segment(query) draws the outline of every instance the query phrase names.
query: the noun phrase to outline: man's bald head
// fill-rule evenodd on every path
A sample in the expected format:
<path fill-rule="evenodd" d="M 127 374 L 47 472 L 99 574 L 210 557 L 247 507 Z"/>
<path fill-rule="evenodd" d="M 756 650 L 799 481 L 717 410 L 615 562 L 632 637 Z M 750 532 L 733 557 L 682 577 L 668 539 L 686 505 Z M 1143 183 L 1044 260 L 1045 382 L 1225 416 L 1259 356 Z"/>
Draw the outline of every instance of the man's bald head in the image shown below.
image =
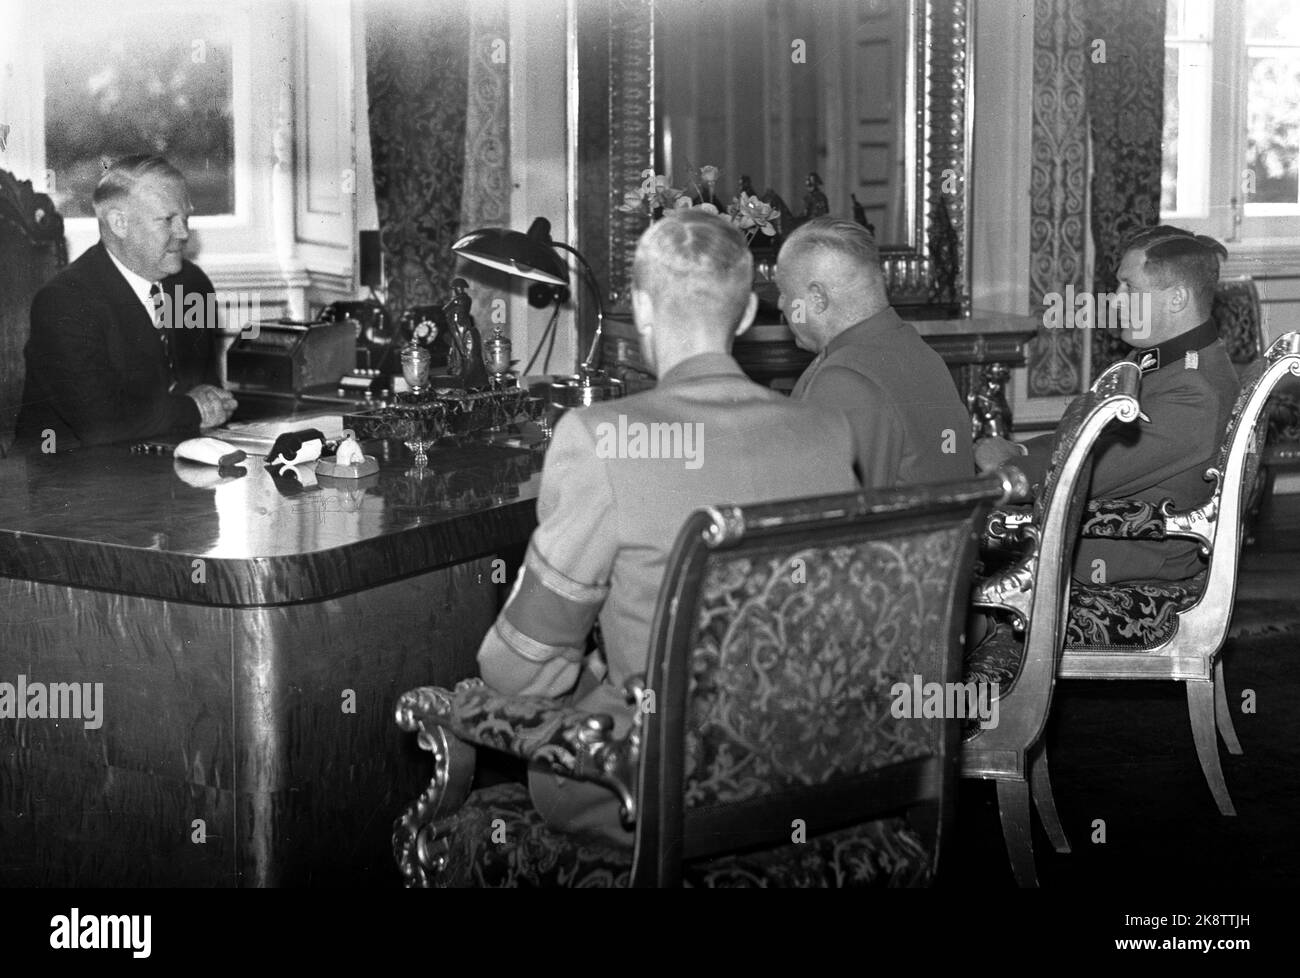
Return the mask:
<path fill-rule="evenodd" d="M 801 225 L 787 237 L 778 257 L 777 282 L 781 292 L 781 306 L 801 346 L 818 351 L 839 332 L 887 308 L 889 304 L 878 248 L 871 233 L 860 224 L 842 219 L 818 218 Z"/>

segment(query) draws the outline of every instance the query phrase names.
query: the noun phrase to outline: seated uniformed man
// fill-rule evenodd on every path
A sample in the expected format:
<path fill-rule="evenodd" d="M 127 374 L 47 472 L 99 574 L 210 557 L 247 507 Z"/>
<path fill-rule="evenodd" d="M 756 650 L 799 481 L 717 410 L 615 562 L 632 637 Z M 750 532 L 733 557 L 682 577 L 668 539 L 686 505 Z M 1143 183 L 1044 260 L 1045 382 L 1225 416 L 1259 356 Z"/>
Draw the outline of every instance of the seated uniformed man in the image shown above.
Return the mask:
<path fill-rule="evenodd" d="M 101 239 L 42 288 L 33 299 L 30 336 L 25 350 L 26 372 L 23 405 L 16 423 L 16 441 L 44 445 L 47 431 L 52 433 L 55 450 L 172 433 L 187 435 L 226 422 L 237 405 L 233 396 L 219 387 L 218 361 L 221 337 L 217 322 L 201 322 L 198 328 L 178 328 L 188 295 L 201 294 L 205 311 L 214 286 L 200 268 L 183 258 L 191 206 L 184 176 L 162 157 L 138 155 L 119 159 L 104 172 L 92 196 Z"/>
<path fill-rule="evenodd" d="M 878 251 L 870 232 L 855 222 L 822 217 L 801 225 L 786 240 L 778 256 L 776 281 L 781 293 L 780 305 L 799 346 L 818 355 L 795 384 L 791 397 L 838 410 L 847 415 L 855 435 L 857 474 L 867 489 L 972 477 L 974 473 L 969 414 L 942 358 L 890 306 Z"/>
<path fill-rule="evenodd" d="M 1210 315 L 1224 246 L 1215 240 L 1168 226 L 1143 230 L 1128 243 L 1118 270 L 1118 308 L 1122 338 L 1135 349 L 1129 358 L 1143 369 L 1139 399 L 1144 417 L 1129 425 L 1110 426 L 1096 443 L 1090 494 L 1094 498 L 1134 499 L 1155 502 L 1171 497 L 1178 509 L 1189 509 L 1207 500 L 1213 488 L 1203 475 L 1214 462 L 1240 389 L 1237 375 Z M 1136 541 L 1084 539 L 1080 542 L 1073 575 L 1082 582 L 1113 583 L 1137 580 L 1183 580 L 1194 576 L 1206 566 L 1194 541 Z M 981 439 L 974 449 L 981 471 L 990 471 L 1006 460 L 1025 471 L 1032 483 L 1041 483 L 1048 465 L 1051 437 L 1046 435 L 1018 445 L 1002 439 Z"/>
<path fill-rule="evenodd" d="M 502 693 L 559 697 L 573 693 L 576 706 L 613 715 L 619 736 L 629 728 L 632 711 L 621 692 L 627 679 L 646 670 L 651 624 L 668 555 L 687 516 L 697 508 L 720 503 L 746 503 L 854 491 L 852 435 L 844 417 L 813 405 L 796 402 L 748 380 L 730 354 L 732 339 L 752 323 L 757 306 L 750 253 L 740 232 L 718 217 L 692 210 L 670 214 L 644 232 L 633 263 L 632 307 L 643 352 L 659 379 L 654 390 L 568 412 L 556 426 L 542 475 L 537 520 L 516 587 L 479 650 L 478 661 L 486 684 Z M 602 786 L 531 773 L 532 801 L 551 824 L 629 846 L 632 836 L 620 825 L 616 796 Z M 584 669 L 586 638 L 598 618 L 607 661 Z"/>

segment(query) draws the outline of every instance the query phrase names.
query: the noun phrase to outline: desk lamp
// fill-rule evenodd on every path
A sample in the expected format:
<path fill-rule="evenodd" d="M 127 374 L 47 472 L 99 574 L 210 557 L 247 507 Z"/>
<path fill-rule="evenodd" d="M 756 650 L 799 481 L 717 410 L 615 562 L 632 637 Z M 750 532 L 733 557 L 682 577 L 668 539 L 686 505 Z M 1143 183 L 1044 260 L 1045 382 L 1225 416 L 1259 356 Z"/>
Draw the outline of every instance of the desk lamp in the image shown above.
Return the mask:
<path fill-rule="evenodd" d="M 556 377 L 551 384 L 551 401 L 564 406 L 574 406 L 615 396 L 620 385 L 594 366 L 603 332 L 604 309 L 599 286 L 590 265 L 577 249 L 565 243 L 552 240 L 550 221 L 540 217 L 532 222 L 527 233 L 498 228 L 486 228 L 472 231 L 453 243 L 452 250 L 461 257 L 512 275 L 566 290 L 569 283 L 569 268 L 555 249 L 567 250 L 576 257 L 584 273 L 583 279 L 595 299 L 597 312 L 597 327 L 587 356 L 579 363 L 577 375 Z M 556 302 L 562 302 L 567 295 L 562 292 L 556 294 Z"/>

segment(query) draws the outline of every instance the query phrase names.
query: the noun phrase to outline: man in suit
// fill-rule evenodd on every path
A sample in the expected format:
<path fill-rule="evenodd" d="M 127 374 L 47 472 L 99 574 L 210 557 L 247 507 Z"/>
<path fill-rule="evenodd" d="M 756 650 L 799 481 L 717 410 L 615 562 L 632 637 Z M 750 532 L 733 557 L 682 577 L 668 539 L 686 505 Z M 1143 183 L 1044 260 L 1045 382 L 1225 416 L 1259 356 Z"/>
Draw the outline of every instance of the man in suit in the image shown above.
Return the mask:
<path fill-rule="evenodd" d="M 486 684 L 502 693 L 559 697 L 574 692 L 577 707 L 612 714 L 618 735 L 629 729 L 633 709 L 623 699 L 624 682 L 646 669 L 651 625 L 669 552 L 686 517 L 697 508 L 720 503 L 746 503 L 853 491 L 852 435 L 842 415 L 783 397 L 748 380 L 730 354 L 732 339 L 751 325 L 758 305 L 752 289 L 752 259 L 740 232 L 716 216 L 692 210 L 674 212 L 653 225 L 641 238 L 634 256 L 632 306 L 643 352 L 659 379 L 654 390 L 568 412 L 556 427 L 542 474 L 538 518 L 516 586 L 477 655 Z M 534 803 L 551 824 L 629 845 L 632 837 L 619 823 L 617 798 L 605 788 L 534 772 L 530 780 Z M 599 618 L 606 661 L 583 665 L 587 636 Z"/>
<path fill-rule="evenodd" d="M 776 276 L 781 308 L 800 347 L 818 355 L 795 384 L 791 397 L 841 411 L 849 418 L 855 437 L 857 473 L 867 489 L 972 477 L 974 473 L 970 431 L 970 416 L 941 357 L 890 306 L 877 247 L 870 232 L 855 222 L 823 217 L 802 224 L 787 238 L 779 253 Z"/>
<path fill-rule="evenodd" d="M 226 422 L 237 403 L 220 386 L 217 368 L 220 334 L 216 321 L 183 324 L 182 311 L 200 305 L 186 297 L 200 295 L 204 312 L 215 309 L 212 283 L 198 267 L 183 258 L 191 207 L 184 176 L 162 157 L 138 155 L 120 159 L 105 171 L 92 196 L 101 240 L 42 288 L 33 300 L 23 403 L 16 426 L 16 439 L 45 446 L 52 431 L 56 450 L 172 433 L 186 435 Z"/>
<path fill-rule="evenodd" d="M 1093 498 L 1134 499 L 1155 502 L 1171 497 L 1179 510 L 1203 504 L 1213 488 L 1203 477 L 1216 458 L 1241 386 L 1210 314 L 1224 246 L 1215 240 L 1166 225 L 1143 230 L 1129 242 L 1119 266 L 1116 300 L 1122 339 L 1134 349 L 1129 358 L 1142 368 L 1140 403 L 1144 417 L 1129 425 L 1108 427 L 1096 443 L 1090 493 Z M 1077 551 L 1074 576 L 1083 582 L 1110 583 L 1138 580 L 1182 580 L 1194 576 L 1206 566 L 1192 540 L 1135 541 L 1083 539 Z M 999 438 L 981 439 L 974 452 L 981 470 L 990 471 L 1006 460 L 1025 471 L 1033 484 L 1041 484 L 1050 462 L 1051 435 L 1016 444 Z"/>

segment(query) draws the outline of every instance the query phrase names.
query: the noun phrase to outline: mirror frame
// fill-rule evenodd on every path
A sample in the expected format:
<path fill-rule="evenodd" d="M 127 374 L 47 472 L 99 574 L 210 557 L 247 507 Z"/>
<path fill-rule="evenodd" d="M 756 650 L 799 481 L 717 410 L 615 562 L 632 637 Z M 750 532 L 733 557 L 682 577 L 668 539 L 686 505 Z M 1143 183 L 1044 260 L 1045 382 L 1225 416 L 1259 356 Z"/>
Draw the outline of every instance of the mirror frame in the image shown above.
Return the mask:
<path fill-rule="evenodd" d="M 642 171 L 653 168 L 656 154 L 655 109 L 655 0 L 607 0 L 572 4 L 574 51 L 570 66 L 570 97 L 577 130 L 571 134 L 575 177 L 577 243 L 606 287 L 606 303 L 613 314 L 629 314 L 630 269 L 636 242 L 646 225 L 644 215 L 618 212 L 625 191 L 640 184 Z M 956 318 L 970 315 L 970 192 L 973 101 L 973 14 L 968 0 L 914 0 L 914 86 L 925 109 L 916 119 L 914 246 L 891 246 L 880 249 L 892 303 L 913 318 Z M 580 312 L 580 332 L 584 349 L 595 331 L 595 310 Z"/>

